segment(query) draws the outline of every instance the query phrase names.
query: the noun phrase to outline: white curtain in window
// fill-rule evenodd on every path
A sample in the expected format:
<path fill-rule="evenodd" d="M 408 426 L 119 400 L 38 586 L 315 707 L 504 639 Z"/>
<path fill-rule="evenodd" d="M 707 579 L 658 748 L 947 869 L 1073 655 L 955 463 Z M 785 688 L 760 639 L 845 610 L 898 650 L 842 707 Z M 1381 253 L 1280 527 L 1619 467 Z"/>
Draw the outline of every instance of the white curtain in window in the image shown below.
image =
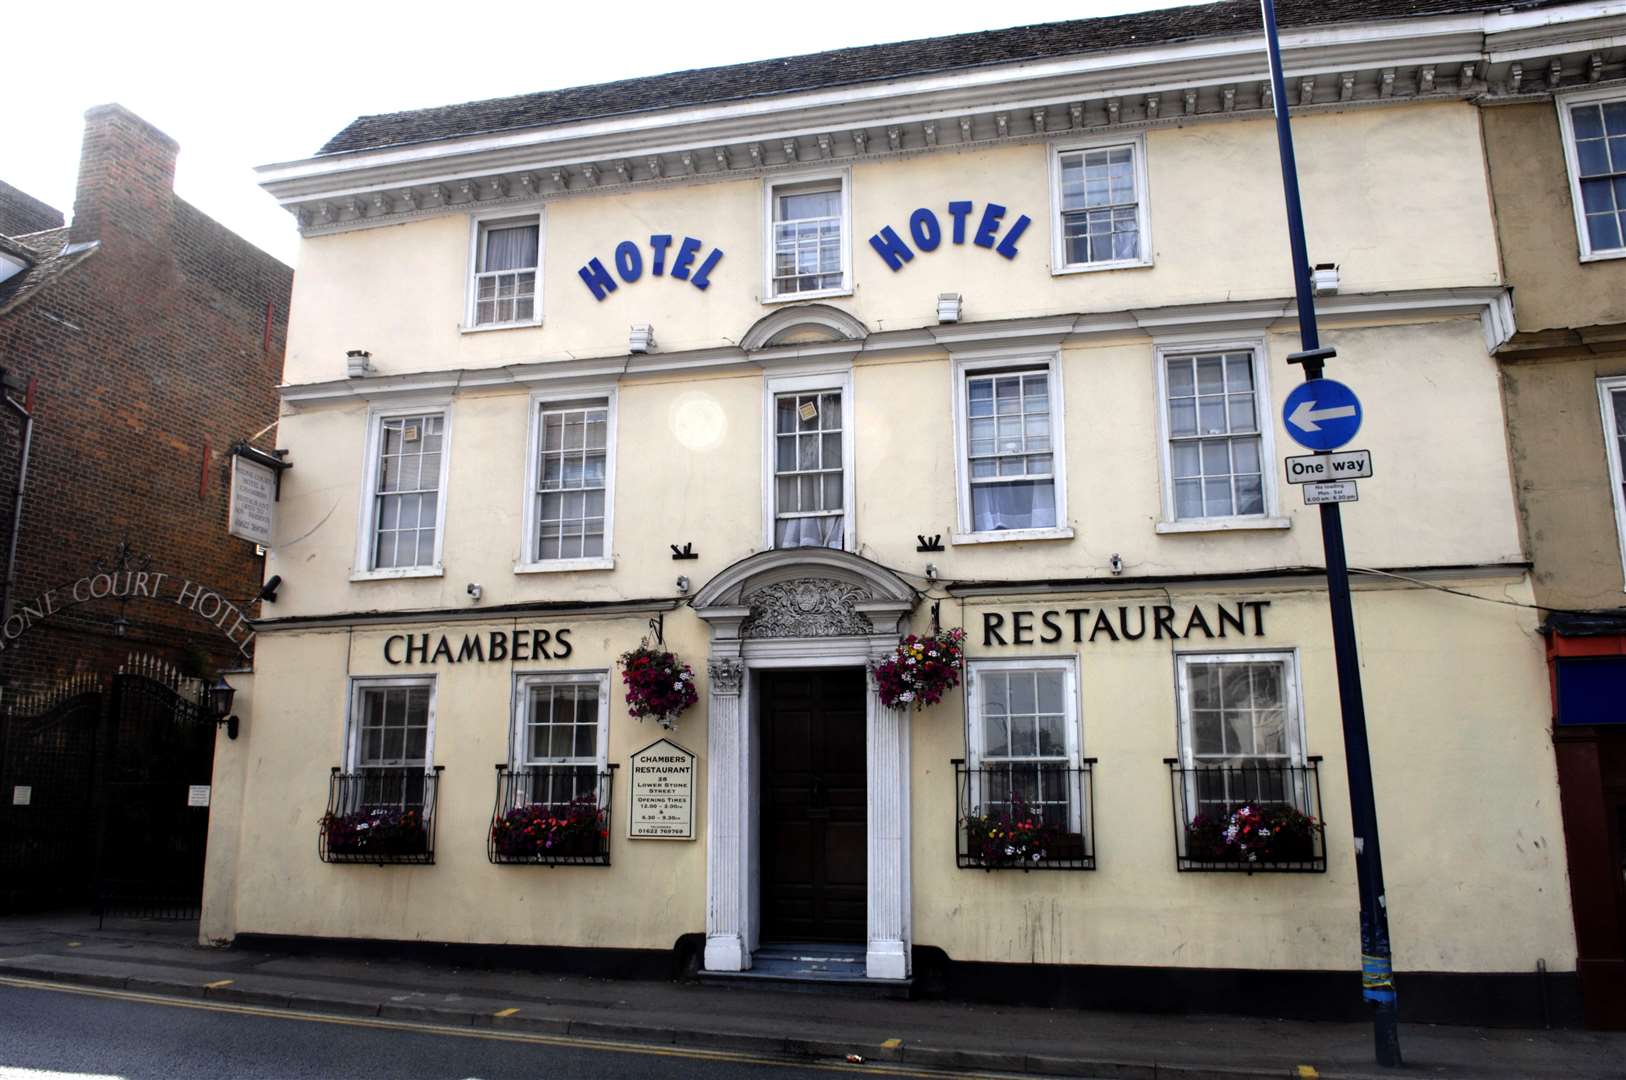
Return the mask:
<path fill-rule="evenodd" d="M 775 548 L 817 547 L 842 548 L 844 539 L 843 532 L 844 519 L 840 516 L 827 517 L 805 517 L 780 519 L 776 523 Z"/>
<path fill-rule="evenodd" d="M 537 264 L 539 229 L 537 225 L 491 228 L 487 233 L 484 272 L 534 268 Z"/>
<path fill-rule="evenodd" d="M 1051 528 L 1056 526 L 1054 482 L 1048 480 L 1040 482 L 1023 482 L 1007 484 L 974 484 L 971 491 L 972 503 L 973 529 L 978 532 L 1037 528 Z"/>

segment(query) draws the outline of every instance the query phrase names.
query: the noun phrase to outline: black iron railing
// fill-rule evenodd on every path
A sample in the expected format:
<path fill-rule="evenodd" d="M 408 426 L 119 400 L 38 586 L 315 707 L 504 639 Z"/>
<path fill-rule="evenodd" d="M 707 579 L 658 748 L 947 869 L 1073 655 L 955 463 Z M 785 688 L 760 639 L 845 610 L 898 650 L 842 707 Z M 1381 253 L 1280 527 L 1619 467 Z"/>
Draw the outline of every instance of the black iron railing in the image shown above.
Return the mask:
<path fill-rule="evenodd" d="M 1063 763 L 1016 762 L 968 766 L 963 759 L 954 759 L 957 794 L 956 851 L 959 868 L 991 870 L 1094 870 L 1092 769 L 1097 759 L 1085 758 L 1077 766 Z"/>
<path fill-rule="evenodd" d="M 1177 758 L 1164 759 L 1170 770 L 1178 869 L 1182 871 L 1255 872 L 1325 872 L 1326 862 L 1318 767 L 1321 757 L 1308 757 L 1303 765 L 1266 761 L 1235 765 L 1181 765 Z"/>
<path fill-rule="evenodd" d="M 567 865 L 610 866 L 613 763 L 603 772 L 596 766 L 535 766 L 516 769 L 500 763 L 497 768 L 497 794 L 488 839 L 488 859 L 496 864 Z"/>
<path fill-rule="evenodd" d="M 393 768 L 366 768 L 345 774 L 336 767 L 332 769 L 327 810 L 319 825 L 319 856 L 328 863 L 403 864 L 433 864 L 435 827 L 441 766 Z"/>

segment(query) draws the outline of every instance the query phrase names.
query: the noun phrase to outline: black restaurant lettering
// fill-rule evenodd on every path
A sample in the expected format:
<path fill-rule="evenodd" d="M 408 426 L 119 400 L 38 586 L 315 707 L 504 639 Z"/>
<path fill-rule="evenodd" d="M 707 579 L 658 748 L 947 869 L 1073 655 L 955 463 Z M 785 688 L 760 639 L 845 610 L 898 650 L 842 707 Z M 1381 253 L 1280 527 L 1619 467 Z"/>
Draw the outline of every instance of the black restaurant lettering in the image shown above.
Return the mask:
<path fill-rule="evenodd" d="M 402 666 L 515 661 L 520 662 L 564 659 L 571 655 L 570 627 L 552 629 L 538 628 L 476 632 L 458 636 L 422 634 L 392 634 L 386 637 L 382 645 L 383 660 L 391 666 Z"/>
<path fill-rule="evenodd" d="M 1039 644 L 1054 644 L 1063 640 L 1066 632 L 1063 618 L 1071 618 L 1073 644 L 1131 642 L 1146 638 L 1176 641 L 1198 635 L 1210 639 L 1227 637 L 1232 633 L 1265 637 L 1264 612 L 1271 601 L 1243 600 L 1189 605 L 1116 605 L 1116 611 L 1083 607 L 1052 609 L 1020 609 L 1007 612 L 986 611 L 982 613 L 984 647 L 1033 645 L 1037 628 Z"/>

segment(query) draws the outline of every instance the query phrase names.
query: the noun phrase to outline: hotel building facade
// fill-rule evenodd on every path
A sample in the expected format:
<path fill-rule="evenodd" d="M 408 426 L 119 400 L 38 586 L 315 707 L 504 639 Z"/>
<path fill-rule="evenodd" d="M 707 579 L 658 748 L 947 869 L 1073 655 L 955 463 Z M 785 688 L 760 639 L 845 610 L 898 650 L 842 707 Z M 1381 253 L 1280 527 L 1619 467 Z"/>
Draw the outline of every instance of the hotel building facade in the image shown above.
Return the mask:
<path fill-rule="evenodd" d="M 1283 474 L 1292 446 L 1281 415 L 1299 343 L 1258 6 L 1227 3 L 877 47 L 356 120 L 312 159 L 264 167 L 261 181 L 302 227 L 278 445 L 289 451 L 267 569 L 283 586 L 256 630 L 253 675 L 235 677 L 243 735 L 217 752 L 204 938 L 456 943 L 527 963 L 793 979 L 810 946 L 856 978 L 914 991 L 1034 997 L 1033 964 L 1051 1001 L 1349 1015 L 1361 997 L 1354 855 L 1317 512 Z M 1487 173 L 1480 104 L 1555 64 L 1618 86 L 1626 57 L 1587 43 L 1622 22 L 1605 4 L 1283 4 L 1283 46 L 1324 342 L 1338 350 L 1328 373 L 1358 391 L 1375 472 L 1345 512 L 1397 972 L 1407 1016 L 1531 1022 L 1580 1012 L 1547 672 L 1513 476 L 1496 351 L 1515 333 Z M 934 705 L 887 707 L 869 669 L 911 632 L 965 629 L 964 683 Z M 620 658 L 643 641 L 692 665 L 699 699 L 667 728 L 629 713 Z M 1239 854 L 1220 832 L 1243 805 L 1314 823 L 1299 843 Z M 502 830 L 590 806 L 601 834 L 517 854 Z M 1025 813 L 1041 827 L 1000 847 L 989 836 Z M 421 845 L 356 839 L 376 830 L 424 829 Z"/>

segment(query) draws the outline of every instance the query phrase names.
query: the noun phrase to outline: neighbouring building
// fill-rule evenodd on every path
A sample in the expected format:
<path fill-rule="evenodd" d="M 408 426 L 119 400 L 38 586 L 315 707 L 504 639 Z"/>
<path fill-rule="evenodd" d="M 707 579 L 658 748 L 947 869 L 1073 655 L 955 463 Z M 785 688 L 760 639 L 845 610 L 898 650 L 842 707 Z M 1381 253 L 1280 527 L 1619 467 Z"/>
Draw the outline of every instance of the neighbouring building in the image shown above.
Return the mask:
<path fill-rule="evenodd" d="M 1581 983 L 1589 1024 L 1626 1028 L 1626 570 L 1626 474 L 1621 470 L 1626 439 L 1626 85 L 1611 68 L 1608 49 L 1523 61 L 1519 86 L 1485 104 L 1482 120 L 1504 272 L 1512 293 L 1517 332 L 1499 347 L 1518 500 L 1536 599 L 1548 609 L 1542 623 L 1552 684 L 1552 716 Z"/>
<path fill-rule="evenodd" d="M 355 120 L 310 159 L 263 167 L 262 181 L 302 229 L 278 443 L 290 453 L 267 570 L 284 579 L 276 610 L 259 620 L 242 737 L 217 753 L 204 938 L 457 944 L 495 958 L 615 973 L 691 967 L 707 979 L 799 978 L 808 942 L 854 977 L 913 992 L 1318 1016 L 1359 1014 L 1356 877 L 1318 520 L 1283 472 L 1297 330 L 1263 42 L 1252 0 L 878 46 Z M 1498 354 L 1513 332 L 1478 104 L 1515 93 L 1533 51 L 1614 85 L 1626 72 L 1612 16 L 1580 3 L 1283 2 L 1283 43 L 1324 339 L 1339 352 L 1328 373 L 1358 390 L 1375 471 L 1346 515 L 1402 1011 L 1411 1018 L 1566 1023 L 1578 1016 L 1576 952 L 1541 629 L 1507 442 Z M 902 633 L 965 628 L 965 683 L 933 705 L 892 707 L 869 667 L 894 653 Z M 700 693 L 670 731 L 630 711 L 624 658 L 643 642 L 693 665 Z M 1247 806 L 1284 833 L 1250 855 L 1224 833 Z"/>
<path fill-rule="evenodd" d="M 13 188 L 0 184 L 0 359 L 11 407 L 0 411 L 0 560 L 15 551 L 0 615 L 0 903 L 82 899 L 97 870 L 92 777 L 129 784 L 124 797 L 107 802 L 126 824 L 124 850 L 138 863 L 146 850 L 183 846 L 178 834 L 197 832 L 190 854 L 201 869 L 202 811 L 181 823 L 170 821 L 170 807 L 185 811 L 185 786 L 158 792 L 170 763 L 202 756 L 200 784 L 207 783 L 212 723 L 181 744 L 169 742 L 181 711 L 192 710 L 201 677 L 245 664 L 264 563 L 254 544 L 227 536 L 228 485 L 234 444 L 273 445 L 292 270 L 174 195 L 177 142 L 119 105 L 88 110 L 72 219 Z M 126 871 L 161 875 L 156 856 Z M 140 825 L 148 793 L 162 811 Z M 11 497 L 22 480 L 20 511 Z"/>

